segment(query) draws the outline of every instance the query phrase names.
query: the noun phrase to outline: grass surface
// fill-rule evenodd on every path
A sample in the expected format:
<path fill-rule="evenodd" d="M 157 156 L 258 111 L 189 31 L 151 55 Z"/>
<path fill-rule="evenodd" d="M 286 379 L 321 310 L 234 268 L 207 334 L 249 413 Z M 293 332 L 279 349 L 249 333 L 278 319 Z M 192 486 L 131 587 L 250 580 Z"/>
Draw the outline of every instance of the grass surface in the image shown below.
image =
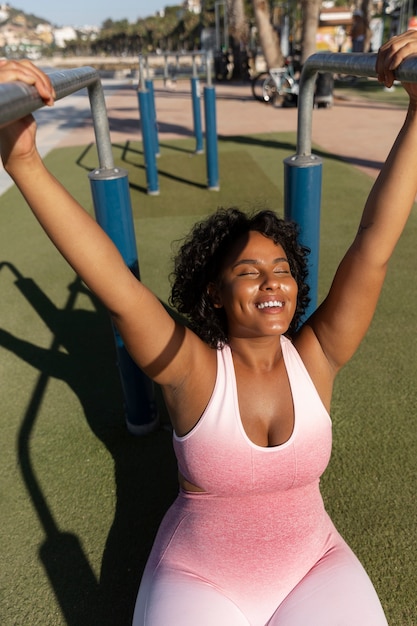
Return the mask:
<path fill-rule="evenodd" d="M 128 626 L 142 570 L 160 519 L 177 492 L 176 470 L 168 428 L 136 439 L 126 432 L 110 327 L 106 312 L 86 291 L 40 230 L 14 187 L 2 196 L 0 214 L 0 284 L 2 300 L 0 327 L 1 476 L 0 481 L 1 513 L 0 538 L 2 551 L 0 613 L 2 625 Z M 417 296 L 413 287 L 417 217 L 414 211 L 393 259 L 374 322 L 358 353 L 341 374 L 336 385 L 333 404 L 334 448 L 331 464 L 322 481 L 325 502 L 334 521 L 363 562 L 375 584 L 392 626 L 414 626 L 417 622 L 417 590 L 415 524 L 417 509 L 415 494 L 417 431 L 414 424 L 417 405 L 415 315 Z M 294 134 L 222 138 L 219 143 L 220 193 L 206 190 L 205 156 L 194 156 L 192 140 L 169 141 L 160 146 L 160 196 L 147 196 L 141 144 L 114 145 L 116 164 L 128 169 L 142 279 L 166 302 L 173 241 L 182 237 L 193 223 L 220 205 L 267 206 L 282 212 L 283 159 L 296 151 Z M 354 234 L 371 179 L 334 157 L 324 155 L 320 295 L 325 295 L 338 262 Z M 92 202 L 86 174 L 98 164 L 94 148 L 57 149 L 45 159 L 52 170 L 90 211 Z"/>
<path fill-rule="evenodd" d="M 341 97 L 354 98 L 359 98 L 367 100 L 405 108 L 408 106 L 408 96 L 400 84 L 395 85 L 389 90 L 385 89 L 376 79 L 364 78 L 353 78 L 345 77 L 343 81 L 336 78 L 334 84 L 335 94 Z"/>

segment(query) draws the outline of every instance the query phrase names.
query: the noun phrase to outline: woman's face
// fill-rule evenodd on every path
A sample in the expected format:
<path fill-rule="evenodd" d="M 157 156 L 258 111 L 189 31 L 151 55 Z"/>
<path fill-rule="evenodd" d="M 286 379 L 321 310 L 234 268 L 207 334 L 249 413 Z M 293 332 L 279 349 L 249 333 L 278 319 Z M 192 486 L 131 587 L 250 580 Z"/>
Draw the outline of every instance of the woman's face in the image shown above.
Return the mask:
<path fill-rule="evenodd" d="M 281 245 L 277 245 L 269 238 L 256 231 L 252 231 L 239 238 L 228 254 L 216 285 L 211 286 L 210 293 L 215 307 L 224 308 L 227 319 L 229 340 L 233 337 L 244 337 L 249 338 L 281 335 L 287 331 L 296 310 L 298 287 L 296 281 L 291 273 L 286 254 Z"/>

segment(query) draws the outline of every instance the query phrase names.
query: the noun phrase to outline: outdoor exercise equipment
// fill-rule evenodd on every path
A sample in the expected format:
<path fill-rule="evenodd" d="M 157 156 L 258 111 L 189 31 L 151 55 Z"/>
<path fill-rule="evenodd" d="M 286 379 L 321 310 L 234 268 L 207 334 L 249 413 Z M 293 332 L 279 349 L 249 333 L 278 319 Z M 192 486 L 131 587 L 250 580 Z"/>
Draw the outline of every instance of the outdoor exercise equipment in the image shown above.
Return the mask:
<path fill-rule="evenodd" d="M 145 88 L 149 93 L 149 107 L 150 123 L 153 131 L 154 149 L 156 157 L 160 156 L 159 142 L 158 133 L 156 111 L 155 102 L 154 85 L 151 79 L 147 78 L 145 81 Z"/>
<path fill-rule="evenodd" d="M 156 117 L 153 96 L 153 86 L 151 91 L 146 88 L 143 62 L 140 58 L 140 76 L 137 94 L 138 98 L 143 145 L 146 175 L 147 185 L 147 191 L 149 195 L 159 195 L 159 190 L 158 172 L 157 170 L 156 159 L 158 147 L 156 124 Z"/>
<path fill-rule="evenodd" d="M 376 77 L 375 65 L 377 53 L 335 53 L 323 52 L 314 54 L 308 58 L 304 65 L 300 80 L 298 107 L 297 144 L 296 154 L 284 160 L 284 179 L 285 217 L 299 223 L 301 242 L 311 250 L 309 265 L 310 304 L 306 312 L 306 318 L 316 309 L 318 302 L 318 282 L 320 235 L 320 210 L 322 175 L 322 158 L 312 154 L 312 117 L 314 106 L 315 85 L 318 72 L 329 72 L 333 74 L 345 74 L 356 76 Z M 405 60 L 395 72 L 397 80 L 412 82 L 417 82 L 417 57 L 410 57 Z"/>
<path fill-rule="evenodd" d="M 158 174 L 155 156 L 159 155 L 158 130 L 154 93 L 153 82 L 149 77 L 149 57 L 154 55 L 139 55 L 139 82 L 138 93 L 141 125 L 144 148 L 144 153 L 148 193 L 155 195 L 159 193 Z M 207 83 L 203 90 L 205 129 L 206 151 L 207 186 L 209 190 L 219 190 L 219 182 L 216 109 L 216 99 L 215 90 L 212 81 L 212 58 L 208 53 L 205 57 Z M 196 140 L 195 154 L 200 154 L 204 153 L 203 133 L 201 119 L 201 95 L 200 86 L 196 63 L 196 53 L 192 53 L 192 62 L 191 93 L 194 135 Z M 164 56 L 164 81 L 167 81 L 167 56 L 167 52 Z M 176 54 L 177 60 L 180 53 Z"/>
<path fill-rule="evenodd" d="M 50 78 L 58 100 L 87 86 L 91 109 L 99 162 L 99 166 L 90 175 L 90 180 L 96 217 L 99 224 L 114 242 L 129 268 L 139 277 L 139 267 L 129 190 L 129 184 L 126 170 L 114 167 L 108 120 L 103 90 L 98 72 L 92 66 L 50 73 Z M 136 434 L 144 434 L 154 429 L 158 423 L 158 418 L 152 384 L 130 357 L 118 333 L 114 331 L 118 367 L 123 391 L 125 407 L 125 418 L 129 431 Z M 18 82 L 0 85 L 0 126 L 16 120 L 45 106 L 35 87 Z"/>
<path fill-rule="evenodd" d="M 194 56 L 192 60 L 193 66 L 193 74 L 191 78 L 191 92 L 192 100 L 193 122 L 194 133 L 196 140 L 196 146 L 195 150 L 196 154 L 201 154 L 204 152 L 202 123 L 201 118 L 201 102 L 200 104 L 201 95 L 200 80 L 197 73 L 195 58 Z"/>
<path fill-rule="evenodd" d="M 204 106 L 205 116 L 206 138 L 206 157 L 208 188 L 210 190 L 219 190 L 218 148 L 217 143 L 216 101 L 215 98 L 215 89 L 212 84 L 211 73 L 211 60 L 208 56 L 207 61 L 207 83 L 204 87 Z"/>
<path fill-rule="evenodd" d="M 285 160 L 285 218 L 297 221 L 300 227 L 302 243 L 312 250 L 309 279 L 311 300 L 307 316 L 317 307 L 322 160 L 311 153 L 311 134 L 315 84 L 317 73 L 321 71 L 359 76 L 376 77 L 375 66 L 376 54 L 347 54 L 326 52 L 313 54 L 305 63 L 301 77 L 298 107 L 297 153 Z M 87 86 L 88 88 L 100 167 L 90 174 L 95 210 L 98 222 L 115 242 L 127 264 L 139 277 L 139 267 L 126 171 L 114 167 L 104 95 L 97 71 L 89 67 L 50 73 L 50 77 L 58 100 Z M 126 406 L 126 419 L 129 430 L 141 434 L 149 431 L 158 424 L 151 384 L 128 356 L 119 336 L 115 335 L 120 371 Z M 0 126 L 16 120 L 45 105 L 34 87 L 17 82 L 0 85 Z M 406 59 L 396 71 L 396 79 L 408 82 L 417 82 L 417 56 Z M 217 142 L 208 148 L 212 167 L 208 175 L 212 185 L 216 184 L 217 152 Z M 212 86 L 207 85 L 207 100 L 215 101 Z M 215 128 L 215 110 L 214 119 L 208 122 Z"/>

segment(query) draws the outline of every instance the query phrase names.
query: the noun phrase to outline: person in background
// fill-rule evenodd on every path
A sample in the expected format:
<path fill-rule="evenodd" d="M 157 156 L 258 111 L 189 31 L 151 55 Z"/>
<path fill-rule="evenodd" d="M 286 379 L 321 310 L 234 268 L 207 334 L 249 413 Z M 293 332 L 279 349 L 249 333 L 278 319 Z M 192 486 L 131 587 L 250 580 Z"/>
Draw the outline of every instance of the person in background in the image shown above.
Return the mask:
<path fill-rule="evenodd" d="M 354 9 L 352 16 L 352 25 L 349 33 L 352 41 L 352 52 L 357 53 L 368 52 L 371 33 L 368 23 L 362 11 L 358 9 Z"/>

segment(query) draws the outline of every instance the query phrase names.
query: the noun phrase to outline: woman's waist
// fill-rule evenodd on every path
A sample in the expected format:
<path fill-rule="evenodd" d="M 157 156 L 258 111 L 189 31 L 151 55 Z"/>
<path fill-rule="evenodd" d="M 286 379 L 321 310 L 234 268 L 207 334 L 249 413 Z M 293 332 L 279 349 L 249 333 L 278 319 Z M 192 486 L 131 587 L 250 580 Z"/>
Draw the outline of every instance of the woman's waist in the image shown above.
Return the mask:
<path fill-rule="evenodd" d="M 316 490 L 310 494 L 303 490 L 298 494 L 287 494 L 286 498 L 279 494 L 270 494 L 239 496 L 231 498 L 207 493 L 186 492 L 182 491 L 166 516 L 161 528 L 163 552 L 169 547 L 169 562 L 181 563 L 190 546 L 197 546 L 200 560 L 211 562 L 213 554 L 223 554 L 227 561 L 233 564 L 245 554 L 245 562 L 253 563 L 251 567 L 261 559 L 264 565 L 271 560 L 271 567 L 275 568 L 277 559 L 281 564 L 301 559 L 307 554 L 319 559 L 333 526 L 325 510 L 320 493 Z M 215 562 L 214 569 L 219 566 Z"/>
<path fill-rule="evenodd" d="M 176 503 L 176 508 L 182 510 L 182 514 L 190 514 L 198 518 L 202 516 L 207 519 L 213 519 L 213 523 L 228 524 L 229 519 L 234 525 L 238 519 L 242 519 L 248 527 L 253 525 L 259 528 L 264 526 L 268 528 L 277 527 L 281 524 L 285 525 L 292 521 L 300 527 L 314 526 L 325 514 L 324 504 L 319 487 L 319 480 L 309 485 L 284 491 L 260 491 L 234 492 L 230 494 L 219 494 L 201 491 L 191 491 L 181 488 Z"/>

